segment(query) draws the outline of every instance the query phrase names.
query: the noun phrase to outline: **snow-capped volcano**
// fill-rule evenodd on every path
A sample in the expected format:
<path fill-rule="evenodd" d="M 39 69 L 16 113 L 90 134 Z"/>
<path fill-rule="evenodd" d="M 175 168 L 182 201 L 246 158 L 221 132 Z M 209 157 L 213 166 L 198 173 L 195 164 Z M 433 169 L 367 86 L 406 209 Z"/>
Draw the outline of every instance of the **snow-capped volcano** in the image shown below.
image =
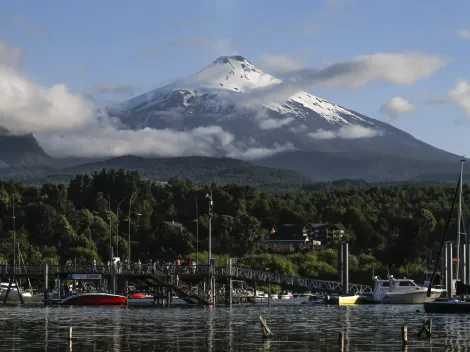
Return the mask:
<path fill-rule="evenodd" d="M 149 128 L 188 131 L 199 128 L 218 128 L 232 136 L 223 143 L 214 141 L 214 156 L 234 156 L 225 146 L 235 146 L 239 152 L 245 150 L 253 154 L 251 158 L 260 158 L 284 151 L 321 152 L 336 152 L 362 154 L 377 154 L 438 160 L 455 160 L 455 155 L 442 151 L 416 139 L 410 135 L 383 122 L 362 115 L 303 91 L 287 96 L 284 87 L 290 82 L 284 82 L 261 70 L 241 56 L 222 56 L 197 73 L 174 83 L 135 97 L 117 106 L 107 108 L 110 114 L 120 118 L 123 123 L 133 129 Z"/>

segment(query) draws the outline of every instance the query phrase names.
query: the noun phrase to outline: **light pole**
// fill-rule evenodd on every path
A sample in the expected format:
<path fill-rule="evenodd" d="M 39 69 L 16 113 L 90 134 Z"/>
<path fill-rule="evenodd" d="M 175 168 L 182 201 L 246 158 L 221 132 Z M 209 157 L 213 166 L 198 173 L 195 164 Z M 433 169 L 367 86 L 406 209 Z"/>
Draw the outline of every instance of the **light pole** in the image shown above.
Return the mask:
<path fill-rule="evenodd" d="M 199 240 L 199 223 L 198 206 L 198 199 L 196 196 L 196 222 L 197 226 L 196 241 L 196 265 L 199 265 L 198 256 L 199 248 L 198 250 Z"/>
<path fill-rule="evenodd" d="M 119 242 L 118 238 L 119 234 L 119 213 L 120 205 L 121 205 L 123 201 L 127 199 L 127 197 L 124 197 L 118 204 L 118 206 L 116 212 L 116 219 L 117 217 L 116 226 L 116 247 L 117 245 L 116 252 L 116 257 L 118 257 L 119 253 Z"/>
<path fill-rule="evenodd" d="M 15 195 L 13 192 L 12 197 L 12 211 L 13 231 L 13 273 L 15 273 L 16 269 L 16 233 L 15 214 Z"/>
<path fill-rule="evenodd" d="M 213 274 L 213 269 L 210 262 L 211 258 L 211 223 L 213 207 L 212 189 L 210 193 L 206 194 L 206 198 L 210 199 L 209 200 L 209 213 L 208 211 L 209 219 L 209 244 L 208 257 L 209 279 L 210 283 L 211 299 L 211 303 L 215 305 L 215 284 Z"/>
<path fill-rule="evenodd" d="M 128 261 L 130 264 L 131 256 L 131 245 L 130 241 L 131 235 L 131 212 L 132 202 L 134 198 L 138 193 L 138 191 L 135 191 L 131 196 L 129 200 L 129 204 L 128 221 Z"/>
<path fill-rule="evenodd" d="M 208 264 L 210 264 L 211 254 L 211 244 L 212 246 L 211 239 L 211 221 L 213 213 L 213 202 L 212 191 L 211 189 L 210 193 L 206 194 L 206 198 L 210 199 L 209 200 L 209 214 L 208 212 L 209 218 L 209 231 L 208 256 Z"/>
<path fill-rule="evenodd" d="M 109 222 L 110 240 L 110 264 L 112 267 L 113 258 L 112 239 L 112 226 L 111 209 L 111 205 L 110 196 L 108 193 L 108 216 Z"/>
<path fill-rule="evenodd" d="M 271 301 L 271 286 L 270 279 L 268 273 L 269 275 L 270 268 L 265 268 L 266 273 L 267 275 L 266 274 L 266 278 L 268 281 L 268 307 L 270 307 Z"/>

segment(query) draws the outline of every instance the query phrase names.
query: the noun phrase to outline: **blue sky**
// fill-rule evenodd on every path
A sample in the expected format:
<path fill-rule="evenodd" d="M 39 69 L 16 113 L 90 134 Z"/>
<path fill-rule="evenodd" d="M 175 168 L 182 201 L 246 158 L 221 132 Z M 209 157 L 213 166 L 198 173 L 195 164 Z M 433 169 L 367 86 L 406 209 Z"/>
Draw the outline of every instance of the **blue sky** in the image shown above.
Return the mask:
<path fill-rule="evenodd" d="M 386 121 L 428 143 L 455 153 L 470 155 L 470 143 L 467 136 L 470 131 L 470 94 L 465 91 L 453 100 L 449 100 L 448 92 L 456 87 L 458 80 L 470 80 L 469 60 L 470 46 L 470 24 L 468 20 L 470 2 L 464 1 L 389 1 L 356 0 L 254 1 L 221 1 L 213 0 L 191 1 L 126 1 L 122 0 L 80 1 L 25 1 L 18 0 L 0 2 L 0 39 L 13 47 L 21 47 L 23 51 L 22 70 L 36 83 L 46 86 L 64 82 L 73 93 L 94 94 L 93 85 L 110 85 L 132 87 L 134 94 L 141 93 L 198 71 L 221 55 L 240 54 L 256 64 L 267 55 L 284 55 L 313 68 L 335 61 L 348 60 L 356 56 L 380 53 L 417 52 L 445 57 L 448 61 L 447 65 L 430 76 L 411 85 L 403 85 L 381 82 L 361 88 L 335 87 L 318 87 L 309 91 L 313 94 L 371 117 Z M 413 111 L 391 119 L 380 111 L 381 106 L 393 97 L 401 97 L 414 106 Z M 103 99 L 124 100 L 126 96 L 99 96 Z"/>

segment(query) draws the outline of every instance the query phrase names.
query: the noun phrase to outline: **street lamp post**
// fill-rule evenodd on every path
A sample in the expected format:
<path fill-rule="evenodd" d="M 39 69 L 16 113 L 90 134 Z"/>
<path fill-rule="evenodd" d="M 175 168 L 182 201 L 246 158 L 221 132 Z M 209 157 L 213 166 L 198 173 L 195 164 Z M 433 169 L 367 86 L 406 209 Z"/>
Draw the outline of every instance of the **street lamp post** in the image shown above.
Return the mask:
<path fill-rule="evenodd" d="M 199 240 L 199 222 L 198 205 L 198 199 L 196 196 L 196 222 L 197 226 L 196 233 L 196 265 L 199 265 L 198 256 L 199 248 L 198 250 Z"/>
<path fill-rule="evenodd" d="M 266 279 L 268 280 L 268 307 L 270 307 L 271 301 L 271 285 L 269 276 L 270 275 L 266 275 Z M 266 270 L 265 268 L 266 274 L 268 274 L 270 270 L 270 268 L 266 268 Z"/>
<path fill-rule="evenodd" d="M 118 204 L 118 206 L 116 212 L 116 248 L 116 257 L 118 257 L 119 253 L 119 213 L 120 205 L 121 205 L 123 201 L 127 199 L 127 197 L 124 197 Z"/>
<path fill-rule="evenodd" d="M 108 216 L 109 222 L 110 240 L 110 264 L 112 268 L 113 262 L 113 258 L 112 239 L 112 227 L 111 208 L 111 203 L 110 196 L 108 193 Z"/>
<path fill-rule="evenodd" d="M 209 219 L 209 247 L 208 251 L 209 277 L 210 284 L 211 298 L 211 303 L 215 305 L 215 284 L 213 274 L 213 269 L 210 262 L 211 258 L 211 244 L 212 246 L 211 239 L 211 221 L 213 213 L 213 206 L 212 189 L 210 193 L 206 194 L 206 198 L 210 199 L 209 200 L 209 213 L 208 211 Z"/>
<path fill-rule="evenodd" d="M 212 189 L 210 193 L 206 194 L 206 198 L 210 199 L 209 200 L 209 214 L 208 212 L 209 218 L 209 236 L 208 241 L 209 239 L 208 248 L 208 264 L 210 264 L 211 254 L 211 244 L 212 246 L 211 239 L 211 229 L 212 231 L 211 225 L 211 221 L 213 214 L 213 204 Z"/>
<path fill-rule="evenodd" d="M 16 267 L 16 232 L 15 213 L 15 194 L 12 194 L 12 211 L 13 231 L 13 272 L 15 275 Z"/>
<path fill-rule="evenodd" d="M 130 264 L 131 256 L 131 245 L 130 241 L 131 235 L 131 212 L 132 202 L 134 198 L 138 193 L 138 191 L 135 191 L 131 196 L 129 200 L 129 204 L 128 221 L 128 261 Z"/>

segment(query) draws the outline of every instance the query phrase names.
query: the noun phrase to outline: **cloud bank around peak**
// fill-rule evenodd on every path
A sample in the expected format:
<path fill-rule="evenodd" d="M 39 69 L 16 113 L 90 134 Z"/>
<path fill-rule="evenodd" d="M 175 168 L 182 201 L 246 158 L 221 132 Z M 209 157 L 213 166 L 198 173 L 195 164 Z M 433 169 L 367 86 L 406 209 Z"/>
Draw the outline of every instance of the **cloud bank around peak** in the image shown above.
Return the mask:
<path fill-rule="evenodd" d="M 383 135 L 383 132 L 379 130 L 358 125 L 347 125 L 343 126 L 337 130 L 331 130 L 319 129 L 314 132 L 311 132 L 308 134 L 311 138 L 319 140 L 325 140 L 338 138 L 343 139 L 348 139 L 369 138 Z"/>
<path fill-rule="evenodd" d="M 287 58 L 282 56 L 276 57 L 265 65 L 269 65 L 278 72 L 283 73 L 281 83 L 255 89 L 248 94 L 241 98 L 246 105 L 269 102 L 284 102 L 291 96 L 300 91 L 308 90 L 317 86 L 325 86 L 347 88 L 360 88 L 380 82 L 386 82 L 399 85 L 411 85 L 421 80 L 428 78 L 441 69 L 448 63 L 449 59 L 437 55 L 409 52 L 402 53 L 379 53 L 368 55 L 357 56 L 349 60 L 332 63 L 324 67 L 317 69 L 302 68 L 297 60 Z"/>

